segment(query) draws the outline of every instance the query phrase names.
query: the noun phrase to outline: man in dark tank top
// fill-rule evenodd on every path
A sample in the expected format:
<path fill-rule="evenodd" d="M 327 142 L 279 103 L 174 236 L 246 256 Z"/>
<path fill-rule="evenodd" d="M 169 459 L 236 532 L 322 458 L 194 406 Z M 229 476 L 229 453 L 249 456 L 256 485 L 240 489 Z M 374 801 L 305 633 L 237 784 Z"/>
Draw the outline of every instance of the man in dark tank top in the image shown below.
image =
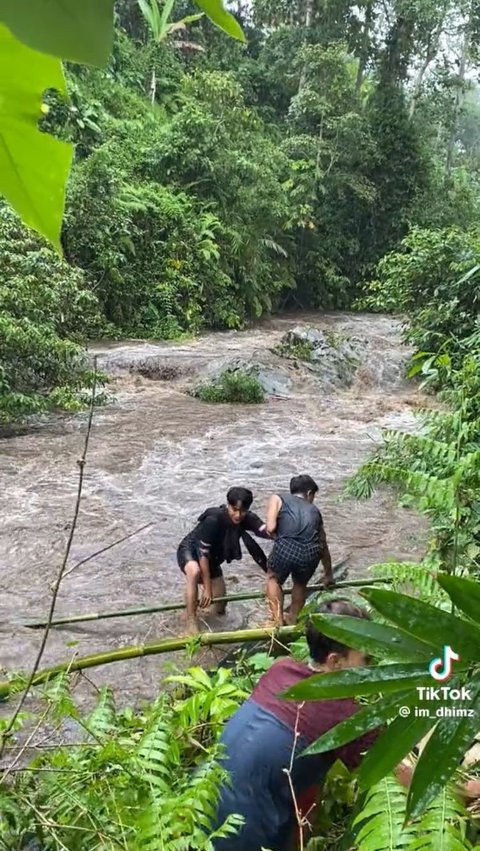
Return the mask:
<path fill-rule="evenodd" d="M 272 496 L 268 502 L 266 524 L 268 533 L 275 536 L 275 542 L 268 560 L 268 568 L 266 592 L 275 625 L 283 625 L 285 620 L 292 624 L 296 623 L 298 615 L 305 603 L 307 586 L 321 560 L 323 565 L 325 574 L 324 581 L 327 586 L 333 584 L 332 564 L 321 513 L 313 503 L 318 490 L 316 482 L 307 474 L 293 477 L 290 483 L 290 493 Z M 293 583 L 292 594 L 292 601 L 288 615 L 283 614 L 283 584 L 291 574 Z"/>

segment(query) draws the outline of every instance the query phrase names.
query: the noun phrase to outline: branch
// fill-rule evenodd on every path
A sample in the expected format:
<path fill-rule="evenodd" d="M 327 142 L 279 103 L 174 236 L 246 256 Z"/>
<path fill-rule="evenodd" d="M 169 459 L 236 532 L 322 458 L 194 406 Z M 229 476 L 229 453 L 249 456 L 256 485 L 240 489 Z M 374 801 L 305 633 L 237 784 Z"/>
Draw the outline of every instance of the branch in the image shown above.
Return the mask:
<path fill-rule="evenodd" d="M 297 743 L 300 736 L 300 733 L 298 728 L 300 712 L 304 705 L 304 702 L 299 705 L 297 709 L 294 733 L 294 739 L 291 753 L 290 764 L 288 768 L 282 769 L 287 777 L 294 807 L 297 826 L 299 833 L 299 851 L 304 851 L 304 828 L 311 825 L 307 818 L 309 814 L 315 805 L 314 804 L 304 816 L 300 811 L 292 779 L 292 773 Z"/>
<path fill-rule="evenodd" d="M 92 560 L 98 556 L 120 544 L 133 537 L 153 525 L 153 522 L 150 522 L 128 534 L 97 551 L 73 565 L 73 566 L 64 572 L 63 577 L 64 578 L 71 574 L 74 570 Z M 52 586 L 53 591 L 54 586 Z"/>
<path fill-rule="evenodd" d="M 144 645 L 122 647 L 115 650 L 95 654 L 85 657 L 76 657 L 67 664 L 59 664 L 47 669 L 38 670 L 31 679 L 33 686 L 49 681 L 58 675 L 65 672 L 84 671 L 85 669 L 136 658 L 173 652 L 177 650 L 186 650 L 203 646 L 211 646 L 229 644 L 238 644 L 262 641 L 270 641 L 281 648 L 283 642 L 300 637 L 303 629 L 297 625 L 275 629 L 269 628 L 261 628 L 223 632 L 202 633 L 194 637 L 187 636 L 164 639 Z M 7 698 L 14 684 L 11 680 L 0 681 L 0 699 Z"/>
<path fill-rule="evenodd" d="M 6 728 L 1 737 L 0 750 L 0 759 L 2 758 L 7 740 L 23 707 L 40 665 L 45 649 L 53 618 L 57 599 L 60 587 L 66 568 L 77 524 L 82 494 L 84 473 L 93 417 L 96 390 L 97 358 L 94 357 L 94 373 L 90 406 L 83 452 L 81 457 L 77 462 L 79 470 L 78 486 L 73 518 L 62 564 L 53 590 L 53 594 L 47 622 L 37 656 L 26 686 L 18 705 Z"/>

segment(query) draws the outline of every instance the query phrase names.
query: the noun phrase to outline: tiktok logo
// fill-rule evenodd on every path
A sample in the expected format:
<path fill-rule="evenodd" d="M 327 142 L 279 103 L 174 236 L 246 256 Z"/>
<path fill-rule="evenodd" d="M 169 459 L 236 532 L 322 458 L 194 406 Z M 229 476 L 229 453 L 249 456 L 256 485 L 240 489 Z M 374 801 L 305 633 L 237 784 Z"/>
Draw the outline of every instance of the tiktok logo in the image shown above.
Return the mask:
<path fill-rule="evenodd" d="M 459 661 L 460 656 L 453 651 L 452 647 L 444 644 L 441 657 L 432 659 L 429 665 L 429 673 L 436 681 L 444 681 L 448 679 L 452 672 L 452 661 Z"/>

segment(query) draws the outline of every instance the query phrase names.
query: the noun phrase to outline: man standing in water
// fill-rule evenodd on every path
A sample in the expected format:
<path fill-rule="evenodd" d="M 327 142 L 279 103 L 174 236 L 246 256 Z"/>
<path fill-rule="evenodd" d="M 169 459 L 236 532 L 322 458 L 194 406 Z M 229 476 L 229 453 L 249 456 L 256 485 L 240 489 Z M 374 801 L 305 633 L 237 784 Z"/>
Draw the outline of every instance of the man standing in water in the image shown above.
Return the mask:
<path fill-rule="evenodd" d="M 262 549 L 247 533 L 252 532 L 259 537 L 270 539 L 265 523 L 257 515 L 249 510 L 254 497 L 251 491 L 243 487 L 232 487 L 227 494 L 227 505 L 216 508 L 209 508 L 199 517 L 197 525 L 181 542 L 177 551 L 177 560 L 180 568 L 185 575 L 187 584 L 186 594 L 187 625 L 190 632 L 198 632 L 198 625 L 196 617 L 197 605 L 204 609 L 211 605 L 212 598 L 225 596 L 226 588 L 221 566 L 225 562 L 241 559 L 240 538 L 244 542 L 247 549 L 254 560 L 266 573 L 267 559 Z M 216 604 L 216 614 L 225 613 L 226 604 Z M 198 599 L 198 586 L 202 584 L 202 596 L 199 604 Z"/>
<path fill-rule="evenodd" d="M 308 475 L 299 475 L 290 480 L 290 494 L 273 495 L 268 502 L 266 527 L 269 534 L 275 537 L 275 543 L 268 560 L 268 567 L 266 593 L 275 626 L 281 626 L 286 619 L 290 624 L 295 624 L 299 613 L 305 603 L 307 586 L 321 560 L 325 571 L 324 581 L 327 586 L 334 584 L 331 559 L 320 511 L 312 504 L 319 489 L 315 481 Z M 283 609 L 283 593 L 282 586 L 290 574 L 293 582 L 291 607 L 288 614 L 284 616 Z"/>

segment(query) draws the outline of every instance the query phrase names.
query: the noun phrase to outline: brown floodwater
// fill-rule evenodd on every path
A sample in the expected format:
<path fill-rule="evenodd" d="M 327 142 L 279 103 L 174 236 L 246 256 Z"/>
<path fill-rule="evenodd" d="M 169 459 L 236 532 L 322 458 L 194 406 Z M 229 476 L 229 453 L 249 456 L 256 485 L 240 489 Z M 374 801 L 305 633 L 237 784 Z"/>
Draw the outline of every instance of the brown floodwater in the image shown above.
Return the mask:
<path fill-rule="evenodd" d="M 401 323 L 389 317 L 363 314 L 330 314 L 275 318 L 249 331 L 208 334 L 190 342 L 173 344 L 133 342 L 90 346 L 100 368 L 109 371 L 115 401 L 95 412 L 79 518 L 69 566 L 146 523 L 154 524 L 146 531 L 78 568 L 65 578 L 58 597 L 57 614 L 85 613 L 182 600 L 183 578 L 175 561 L 176 545 L 205 507 L 222 503 L 229 486 L 242 483 L 255 492 L 254 509 L 262 515 L 269 493 L 287 487 L 291 475 L 309 471 L 321 486 L 319 498 L 334 561 L 350 556 L 350 577 L 364 575 L 371 564 L 394 559 L 412 560 L 422 552 L 425 525 L 412 511 L 399 508 L 386 490 L 366 502 L 340 501 L 342 487 L 388 427 L 414 428 L 413 410 L 425 402 L 414 385 L 403 380 L 403 365 L 409 353 L 400 343 Z M 11 671 L 26 670 L 32 664 L 42 635 L 21 625 L 21 619 L 47 613 L 51 587 L 62 560 L 74 507 L 78 476 L 77 460 L 83 449 L 86 413 L 46 418 L 0 441 L 0 563 L 3 577 L 0 595 L 0 668 Z M 270 351 L 290 327 L 309 325 L 363 338 L 365 359 L 350 387 L 336 389 Z M 107 620 L 51 630 L 42 665 L 54 664 L 70 658 L 182 633 L 182 617 L 175 613 Z M 207 405 L 184 393 L 188 383 L 218 363 L 235 359 L 268 363 L 290 381 L 290 392 L 258 406 Z M 87 675 L 96 685 L 113 684 L 123 703 L 153 696 L 166 663 L 160 656 L 91 669 Z M 262 623 L 267 615 L 263 603 L 233 604 L 224 618 L 207 621 L 205 628 L 230 629 Z M 225 568 L 228 593 L 262 588 L 262 574 L 246 554 L 243 560 Z"/>

